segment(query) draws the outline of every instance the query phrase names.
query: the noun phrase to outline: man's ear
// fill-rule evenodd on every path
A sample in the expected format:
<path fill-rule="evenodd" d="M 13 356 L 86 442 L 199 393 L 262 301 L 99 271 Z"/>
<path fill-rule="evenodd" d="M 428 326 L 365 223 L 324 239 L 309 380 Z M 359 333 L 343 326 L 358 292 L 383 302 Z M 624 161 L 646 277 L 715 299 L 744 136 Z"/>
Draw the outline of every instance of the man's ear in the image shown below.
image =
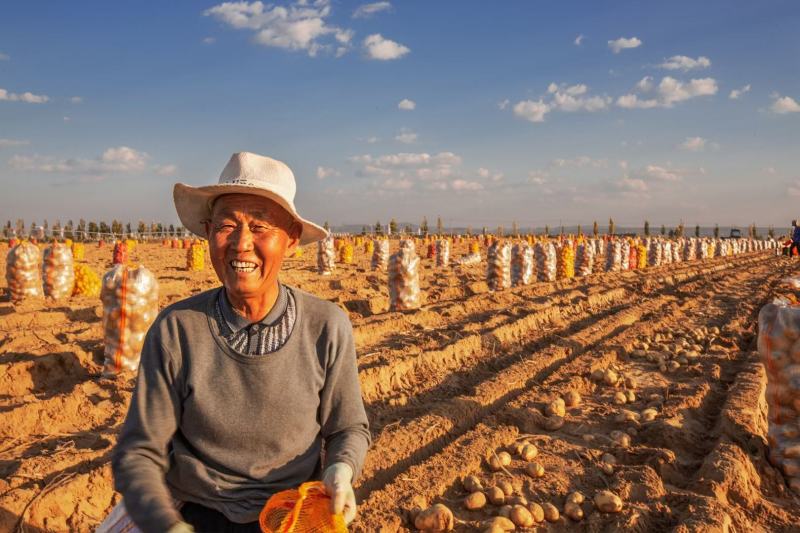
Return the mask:
<path fill-rule="evenodd" d="M 203 223 L 205 228 L 206 238 L 208 240 L 210 240 L 211 226 L 211 220 L 207 219 L 203 221 Z"/>
<path fill-rule="evenodd" d="M 287 233 L 289 238 L 287 247 L 286 256 L 290 255 L 299 245 L 300 241 L 300 237 L 302 233 L 302 226 L 298 221 L 293 221 L 292 225 Z"/>

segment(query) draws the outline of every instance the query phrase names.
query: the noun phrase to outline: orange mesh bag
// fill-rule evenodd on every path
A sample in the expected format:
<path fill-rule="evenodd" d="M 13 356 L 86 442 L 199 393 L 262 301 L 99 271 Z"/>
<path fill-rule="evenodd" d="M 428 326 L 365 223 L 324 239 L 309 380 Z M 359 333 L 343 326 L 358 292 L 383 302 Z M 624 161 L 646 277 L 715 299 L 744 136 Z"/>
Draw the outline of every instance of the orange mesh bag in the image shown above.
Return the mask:
<path fill-rule="evenodd" d="M 259 516 L 259 521 L 262 532 L 267 533 L 348 533 L 342 514 L 333 515 L 330 511 L 330 498 L 326 493 L 321 482 L 315 481 L 304 483 L 297 489 L 286 490 L 273 495 L 267 502 Z"/>

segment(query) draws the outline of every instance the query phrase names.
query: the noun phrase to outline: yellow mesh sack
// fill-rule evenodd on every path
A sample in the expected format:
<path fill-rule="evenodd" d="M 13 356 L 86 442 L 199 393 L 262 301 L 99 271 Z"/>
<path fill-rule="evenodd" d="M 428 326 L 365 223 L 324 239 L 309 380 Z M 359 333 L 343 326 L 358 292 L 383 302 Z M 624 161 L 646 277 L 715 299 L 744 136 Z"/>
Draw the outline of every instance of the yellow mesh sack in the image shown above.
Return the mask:
<path fill-rule="evenodd" d="M 304 483 L 297 489 L 291 489 L 274 494 L 267 502 L 259 516 L 260 527 L 263 533 L 348 533 L 342 514 L 333 515 L 330 511 L 330 498 L 326 493 L 321 482 L 315 481 Z"/>

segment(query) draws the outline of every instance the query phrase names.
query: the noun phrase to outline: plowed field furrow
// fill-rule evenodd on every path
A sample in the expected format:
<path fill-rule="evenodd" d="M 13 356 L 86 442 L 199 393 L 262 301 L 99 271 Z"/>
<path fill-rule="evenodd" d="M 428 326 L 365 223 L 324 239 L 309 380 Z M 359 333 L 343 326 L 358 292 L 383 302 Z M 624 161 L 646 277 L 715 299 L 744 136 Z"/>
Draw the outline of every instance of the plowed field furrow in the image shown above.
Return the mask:
<path fill-rule="evenodd" d="M 539 434 L 545 443 L 557 439 L 564 442 L 573 441 L 576 448 L 585 444 L 580 437 L 595 425 L 602 425 L 617 409 L 602 409 L 602 404 L 590 402 L 596 423 L 568 424 L 554 434 L 545 433 L 531 421 L 537 417 L 531 412 L 546 401 L 570 389 L 590 391 L 595 387 L 587 378 L 593 367 L 605 367 L 622 357 L 625 361 L 625 354 L 636 339 L 657 328 L 686 321 L 698 325 L 728 323 L 738 325 L 753 320 L 752 312 L 766 296 L 774 283 L 795 268 L 792 264 L 776 271 L 769 268 L 770 262 L 761 258 L 752 261 L 748 274 L 752 279 L 742 284 L 742 273 L 732 276 L 717 269 L 717 275 L 704 273 L 691 282 L 682 284 L 669 291 L 675 295 L 657 302 L 654 307 L 661 312 L 648 315 L 648 320 L 616 330 L 598 342 L 592 342 L 591 350 L 580 351 L 561 363 L 538 379 L 535 388 L 521 387 L 524 392 L 499 398 L 493 409 L 481 408 L 479 397 L 457 398 L 437 405 L 450 407 L 437 416 L 435 412 L 387 429 L 376 439 L 376 445 L 384 452 L 374 464 L 387 462 L 386 451 L 399 452 L 405 435 L 416 435 L 418 441 L 429 441 L 435 444 L 428 450 L 414 452 L 408 460 L 398 462 L 385 473 L 386 484 L 379 488 L 367 476 L 359 491 L 363 493 L 369 489 L 356 530 L 367 531 L 378 524 L 393 524 L 386 531 L 394 531 L 402 525 L 402 509 L 410 507 L 413 495 L 420 494 L 430 502 L 453 492 L 446 480 L 458 480 L 457 472 L 470 472 L 469 468 L 461 468 L 462 463 L 469 463 L 470 459 L 462 455 L 447 471 L 437 470 L 436 481 L 430 492 L 423 490 L 412 481 L 419 481 L 418 477 L 411 474 L 417 467 L 403 468 L 424 461 L 424 469 L 447 463 L 442 459 L 453 446 L 462 448 L 474 438 L 477 429 L 470 429 L 479 421 L 511 424 L 522 432 Z M 661 527 L 674 522 L 662 508 L 633 524 L 627 518 L 617 521 L 618 527 L 647 525 Z M 740 297 L 743 291 L 754 297 L 747 307 L 748 316 L 738 317 L 737 306 L 726 305 L 730 299 Z M 650 476 L 655 473 L 648 465 L 642 471 L 634 449 L 630 451 L 631 474 Z M 597 456 L 604 450 L 613 450 L 608 440 L 600 435 L 595 442 L 603 443 Z M 396 514 L 386 513 L 384 501 L 395 500 Z M 696 294 L 707 291 L 708 298 L 685 298 L 686 293 Z M 452 421 L 460 416 L 464 421 L 461 433 Z M 568 469 L 579 475 L 586 470 L 573 464 Z M 658 459 L 658 448 L 650 448 L 649 456 Z M 663 390 L 654 384 L 641 392 L 646 396 L 648 390 Z M 463 511 L 458 504 L 444 497 L 444 502 Z M 485 450 L 472 450 L 477 461 Z M 661 460 L 670 458 L 669 450 L 660 453 Z M 715 426 L 723 415 L 717 415 L 710 427 Z M 601 486 L 604 482 L 593 473 L 593 479 Z M 718 449 L 713 440 L 705 449 Z M 499 438 L 494 447 L 502 445 L 505 439 Z M 700 405 L 709 401 L 701 394 Z M 507 376 L 498 374 L 496 384 Z M 535 370 L 529 369 L 527 376 L 535 376 Z M 566 487 L 562 487 L 560 498 L 564 497 Z M 670 282 L 665 276 L 659 284 Z M 454 494 L 463 494 L 458 486 Z M 573 334 L 570 338 L 575 340 L 580 334 Z M 720 310 L 709 314 L 708 309 Z M 637 403 L 642 409 L 646 402 Z M 648 449 L 643 441 L 641 448 Z M 578 461 L 586 462 L 578 456 Z"/>

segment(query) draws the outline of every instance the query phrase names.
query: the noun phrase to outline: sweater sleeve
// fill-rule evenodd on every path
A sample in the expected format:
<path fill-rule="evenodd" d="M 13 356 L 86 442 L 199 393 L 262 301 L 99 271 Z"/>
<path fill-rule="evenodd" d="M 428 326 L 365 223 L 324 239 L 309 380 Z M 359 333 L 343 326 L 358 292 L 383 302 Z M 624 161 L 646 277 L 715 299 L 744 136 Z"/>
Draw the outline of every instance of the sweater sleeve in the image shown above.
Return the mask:
<path fill-rule="evenodd" d="M 354 473 L 353 480 L 357 479 L 360 474 L 371 439 L 368 427 L 368 422 L 362 399 L 358 373 L 352 327 L 346 316 L 342 314 L 335 327 L 330 340 L 330 351 L 325 384 L 321 393 L 320 410 L 320 420 L 322 436 L 325 440 L 326 458 L 326 466 L 339 461 L 351 466 Z"/>
<path fill-rule="evenodd" d="M 181 415 L 181 403 L 176 381 L 177 367 L 169 352 L 162 343 L 155 323 L 147 334 L 142 351 L 137 379 L 128 412 L 112 457 L 112 465 L 115 489 L 121 493 L 128 513 L 133 521 L 143 533 L 163 532 L 182 519 L 174 504 L 165 480 L 165 474 L 169 465 L 169 443 L 177 428 Z"/>

